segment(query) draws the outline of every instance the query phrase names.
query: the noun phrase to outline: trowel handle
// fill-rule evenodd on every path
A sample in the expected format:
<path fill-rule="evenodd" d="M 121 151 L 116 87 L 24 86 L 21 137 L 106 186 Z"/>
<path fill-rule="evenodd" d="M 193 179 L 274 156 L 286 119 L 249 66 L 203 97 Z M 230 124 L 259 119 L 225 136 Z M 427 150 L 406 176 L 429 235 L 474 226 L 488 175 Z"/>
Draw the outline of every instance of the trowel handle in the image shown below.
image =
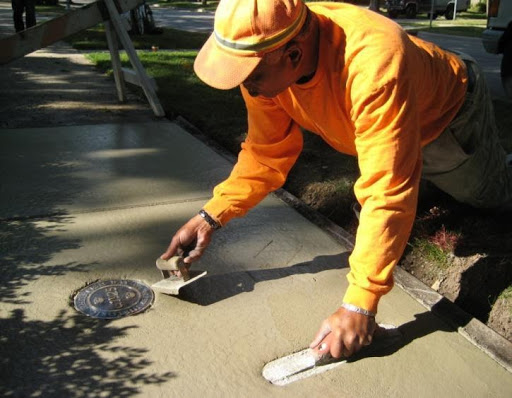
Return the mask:
<path fill-rule="evenodd" d="M 399 341 L 402 337 L 402 335 L 398 328 L 393 325 L 383 324 L 377 324 L 373 337 L 373 341 L 370 345 L 361 347 L 361 352 L 371 352 L 387 346 Z M 310 349 L 310 355 L 314 360 L 315 366 L 328 364 L 339 360 L 332 357 L 329 352 L 322 355 L 317 349 Z"/>
<path fill-rule="evenodd" d="M 188 281 L 190 278 L 189 274 L 188 269 L 184 261 L 183 257 L 179 256 L 173 256 L 168 260 L 164 260 L 160 258 L 156 260 L 156 265 L 161 271 L 164 278 L 168 278 L 172 274 L 168 271 L 179 271 L 184 281 Z"/>
<path fill-rule="evenodd" d="M 186 266 L 184 262 L 183 257 L 179 256 L 174 256 L 167 260 L 166 260 L 159 258 L 156 260 L 156 264 L 157 268 L 161 270 L 172 271 L 178 271 Z"/>

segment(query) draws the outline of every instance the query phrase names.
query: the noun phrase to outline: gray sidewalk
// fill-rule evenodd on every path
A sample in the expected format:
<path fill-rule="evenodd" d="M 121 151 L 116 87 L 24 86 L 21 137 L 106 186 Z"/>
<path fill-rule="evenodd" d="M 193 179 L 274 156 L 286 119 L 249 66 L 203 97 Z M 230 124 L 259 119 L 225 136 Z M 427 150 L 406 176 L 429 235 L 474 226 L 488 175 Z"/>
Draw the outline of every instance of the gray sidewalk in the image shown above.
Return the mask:
<path fill-rule="evenodd" d="M 50 113 L 56 118 L 68 109 L 41 106 L 49 113 L 39 113 L 30 122 L 15 114 L 0 132 L 0 239 L 2 272 L 0 276 L 0 396 L 78 397 L 82 396 L 201 397 L 433 397 L 510 397 L 512 390 L 512 375 L 445 322 L 427 310 L 398 286 L 381 301 L 377 322 L 397 325 L 405 338 L 403 344 L 375 357 L 361 358 L 323 374 L 283 387 L 270 386 L 260 375 L 266 362 L 306 347 L 322 321 L 339 306 L 346 284 L 348 248 L 313 224 L 272 194 L 245 218 L 234 221 L 215 235 L 211 248 L 195 268 L 208 270 L 208 276 L 183 289 L 179 298 L 157 294 L 152 308 L 143 314 L 112 321 L 98 321 L 78 314 L 69 303 L 74 291 L 97 279 L 122 278 L 141 280 L 151 284 L 161 279 L 153 263 L 166 247 L 175 230 L 198 211 L 210 195 L 212 187 L 228 175 L 231 163 L 173 122 L 154 120 L 148 107 L 140 104 L 140 119 L 132 120 L 130 109 L 120 110 L 109 123 L 101 123 L 101 109 L 74 123 L 71 116 L 62 117 L 60 127 L 47 122 Z M 19 100 L 22 87 L 12 82 L 3 96 L 17 95 L 20 110 L 34 102 L 54 104 L 54 97 L 39 98 L 39 89 Z M 28 58 L 0 68 L 2 86 L 10 72 L 28 77 L 39 74 Z M 61 47 L 67 77 L 84 72 L 82 78 L 94 83 L 93 70 L 82 70 L 79 62 L 71 62 Z M 63 84 L 53 90 L 67 102 L 76 95 Z M 110 94 L 106 90 L 102 95 L 108 103 L 116 95 L 113 81 Z"/>

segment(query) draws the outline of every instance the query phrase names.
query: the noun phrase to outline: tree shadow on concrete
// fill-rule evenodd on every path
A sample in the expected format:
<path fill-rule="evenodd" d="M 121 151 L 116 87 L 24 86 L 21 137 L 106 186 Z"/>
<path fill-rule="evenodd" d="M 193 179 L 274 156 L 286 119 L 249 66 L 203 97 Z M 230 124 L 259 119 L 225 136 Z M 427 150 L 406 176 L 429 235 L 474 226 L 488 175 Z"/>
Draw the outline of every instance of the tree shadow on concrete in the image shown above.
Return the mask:
<path fill-rule="evenodd" d="M 235 272 L 227 274 L 208 276 L 202 278 L 180 290 L 180 299 L 204 306 L 210 305 L 242 293 L 253 291 L 256 284 L 262 282 L 281 279 L 295 275 L 314 274 L 329 270 L 348 268 L 348 262 L 349 252 L 344 252 L 336 255 L 331 255 L 317 256 L 311 261 L 301 263 L 286 267 Z"/>
<path fill-rule="evenodd" d="M 125 397 L 140 394 L 143 385 L 163 383 L 177 376 L 172 372 L 158 374 L 143 372 L 151 363 L 146 357 L 147 349 L 121 346 L 117 342 L 127 335 L 132 327 L 114 327 L 109 321 L 96 320 L 77 314 L 71 314 L 64 310 L 53 320 L 26 319 L 24 309 L 18 308 L 11 311 L 9 316 L 0 317 L 0 396 L 27 397 L 73 397 L 77 396 L 98 397 L 110 396 Z M 0 304 L 6 314 L 8 309 L 31 304 L 30 293 L 22 291 L 42 277 L 60 276 L 73 272 L 86 272 L 93 265 L 71 262 L 64 264 L 51 264 L 52 257 L 63 251 L 81 248 L 81 240 L 67 238 L 58 231 L 66 230 L 66 226 L 73 221 L 73 216 L 61 215 L 36 219 L 4 220 L 0 222 L 0 240 L 2 248 L 0 255 Z"/>
<path fill-rule="evenodd" d="M 173 371 L 160 374 L 143 372 L 151 363 L 146 357 L 147 350 L 142 348 L 125 347 L 111 343 L 126 335 L 133 326 L 116 327 L 107 321 L 99 321 L 79 315 L 70 316 L 63 310 L 53 321 L 27 320 L 22 309 L 16 309 L 11 312 L 10 317 L 0 319 L 0 395 L 19 397 L 74 397 L 78 396 L 95 397 L 129 397 L 140 393 L 141 386 L 149 384 L 161 384 L 177 376 Z"/>
<path fill-rule="evenodd" d="M 64 55 L 72 52 L 69 47 L 58 42 L 34 56 L 21 58 L 0 67 L 1 78 L 0 83 L 0 92 L 7 94 L 0 96 L 0 128 L 8 128 L 49 127 L 126 121 L 128 116 L 131 121 L 147 121 L 152 115 L 145 99 L 141 100 L 132 90 L 127 90 L 127 102 L 119 103 L 115 87 L 110 76 L 99 74 L 93 65 L 85 62 L 75 62 Z M 46 57 L 44 51 L 54 53 Z M 63 53 L 62 57 L 54 56 Z"/>
<path fill-rule="evenodd" d="M 174 372 L 152 373 L 143 371 L 151 364 L 148 351 L 143 347 L 122 346 L 119 342 L 130 333 L 131 327 L 116 327 L 112 322 L 90 319 L 64 309 L 54 320 L 40 320 L 30 296 L 31 285 L 42 279 L 61 276 L 76 272 L 86 272 L 97 263 L 58 262 L 57 256 L 66 251 L 80 250 L 83 245 L 82 240 L 65 234 L 77 221 L 76 217 L 68 213 L 67 206 L 90 194 L 94 181 L 80 173 L 81 169 L 75 162 L 77 157 L 66 148 L 58 137 L 50 136 L 51 131 L 28 131 L 26 140 L 19 136 L 23 131 L 0 131 L 0 203 L 0 308 L 0 396 L 25 397 L 102 397 L 107 396 L 124 397 L 140 395 L 144 385 L 163 383 L 177 376 Z M 51 145 L 44 147 L 44 140 L 50 140 Z M 69 291 L 58 292 L 67 298 Z"/>
<path fill-rule="evenodd" d="M 89 265 L 84 264 L 70 263 L 58 265 L 44 265 L 55 254 L 64 250 L 80 248 L 80 242 L 75 239 L 66 239 L 54 237 L 48 234 L 59 229 L 72 220 L 70 216 L 62 216 L 53 216 L 44 219 L 44 224 L 39 220 L 25 220 L 21 221 L 13 220 L 0 222 L 0 240 L 2 248 L 0 255 L 1 270 L 0 275 L 0 303 L 21 304 L 28 304 L 28 293 L 19 293 L 20 289 L 43 276 L 59 276 L 71 271 L 76 272 L 86 272 Z"/>

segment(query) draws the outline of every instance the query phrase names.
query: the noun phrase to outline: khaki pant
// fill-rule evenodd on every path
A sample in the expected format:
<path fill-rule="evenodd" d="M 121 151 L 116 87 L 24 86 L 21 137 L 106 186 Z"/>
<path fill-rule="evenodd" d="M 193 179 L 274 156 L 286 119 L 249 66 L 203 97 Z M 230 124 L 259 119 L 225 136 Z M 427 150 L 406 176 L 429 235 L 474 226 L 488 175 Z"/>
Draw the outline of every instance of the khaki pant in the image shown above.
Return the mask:
<path fill-rule="evenodd" d="M 470 83 L 464 104 L 456 117 L 442 134 L 435 140 L 423 148 L 423 178 L 429 181 L 459 201 L 480 208 L 493 208 L 512 209 L 512 167 L 507 167 L 505 151 L 500 143 L 496 126 L 491 98 L 482 71 L 473 59 L 463 54 L 458 54 L 467 64 Z"/>

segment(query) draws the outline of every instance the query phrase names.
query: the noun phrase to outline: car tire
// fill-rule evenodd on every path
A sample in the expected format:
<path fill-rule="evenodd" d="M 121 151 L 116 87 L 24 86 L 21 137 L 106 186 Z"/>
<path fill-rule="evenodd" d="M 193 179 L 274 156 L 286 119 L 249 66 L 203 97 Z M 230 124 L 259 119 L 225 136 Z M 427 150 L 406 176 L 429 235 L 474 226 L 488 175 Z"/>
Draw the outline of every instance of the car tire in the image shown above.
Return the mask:
<path fill-rule="evenodd" d="M 416 18 L 416 6 L 412 4 L 409 4 L 406 8 L 405 13 L 407 18 L 412 19 Z"/>
<path fill-rule="evenodd" d="M 447 7 L 445 14 L 445 18 L 448 20 L 453 20 L 454 18 L 455 13 L 454 12 L 454 6 L 455 5 L 451 4 Z"/>
<path fill-rule="evenodd" d="M 130 11 L 131 21 L 131 32 L 136 35 L 143 35 L 144 33 L 144 23 L 145 13 L 144 6 L 142 5 Z"/>
<path fill-rule="evenodd" d="M 504 46 L 503 57 L 501 63 L 501 74 L 502 84 L 506 93 L 509 98 L 512 98 L 512 41 L 510 41 Z"/>
<path fill-rule="evenodd" d="M 149 6 L 150 5 L 144 4 L 145 11 L 144 26 L 144 32 L 151 33 L 155 30 L 156 25 L 153 16 L 152 11 Z"/>

